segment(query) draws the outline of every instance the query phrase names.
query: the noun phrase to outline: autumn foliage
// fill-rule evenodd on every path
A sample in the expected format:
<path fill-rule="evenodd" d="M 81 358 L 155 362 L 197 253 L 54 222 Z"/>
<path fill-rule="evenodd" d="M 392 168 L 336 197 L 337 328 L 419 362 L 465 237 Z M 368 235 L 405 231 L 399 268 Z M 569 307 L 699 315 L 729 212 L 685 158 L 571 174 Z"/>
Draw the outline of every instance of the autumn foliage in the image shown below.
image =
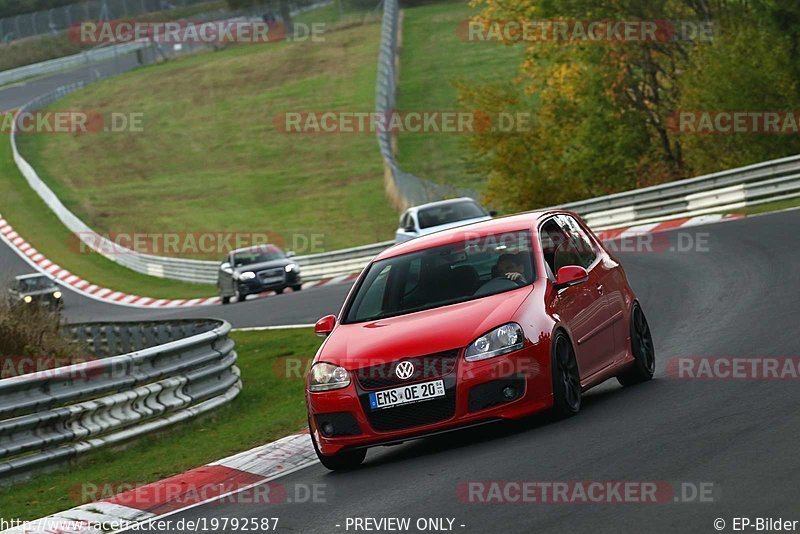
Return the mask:
<path fill-rule="evenodd" d="M 469 143 L 471 164 L 487 178 L 484 201 L 500 210 L 515 211 L 556 204 L 674 180 L 800 152 L 800 134 L 784 135 L 745 132 L 728 134 L 687 132 L 674 127 L 675 113 L 688 110 L 800 110 L 798 46 L 800 31 L 800 7 L 778 7 L 768 0 L 719 2 L 627 0 L 516 0 L 474 0 L 481 13 L 477 20 L 487 26 L 510 21 L 584 21 L 593 20 L 652 21 L 676 30 L 665 38 L 632 41 L 618 40 L 542 39 L 527 41 L 516 36 L 505 43 L 478 43 L 474 46 L 523 46 L 526 52 L 517 77 L 479 85 L 459 85 L 460 107 L 499 113 L 527 112 L 532 117 L 526 128 L 510 131 L 494 129 L 471 136 Z M 682 22 L 711 30 L 704 37 L 680 31 Z"/>

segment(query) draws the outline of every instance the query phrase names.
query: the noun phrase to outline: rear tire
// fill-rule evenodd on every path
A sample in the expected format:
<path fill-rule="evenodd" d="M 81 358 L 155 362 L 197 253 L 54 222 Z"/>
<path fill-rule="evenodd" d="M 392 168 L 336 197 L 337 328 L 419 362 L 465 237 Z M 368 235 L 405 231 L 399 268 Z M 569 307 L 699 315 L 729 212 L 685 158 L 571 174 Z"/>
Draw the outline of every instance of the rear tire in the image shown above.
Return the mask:
<path fill-rule="evenodd" d="M 274 290 L 277 295 L 283 294 L 285 288 L 279 288 Z"/>
<path fill-rule="evenodd" d="M 551 357 L 553 392 L 553 412 L 556 417 L 563 418 L 572 416 L 580 412 L 581 402 L 581 390 L 580 377 L 573 347 L 567 336 L 562 332 L 558 332 L 552 343 Z"/>
<path fill-rule="evenodd" d="M 302 290 L 302 285 L 296 285 L 292 286 L 292 291 L 297 292 Z"/>
<path fill-rule="evenodd" d="M 310 437 L 316 454 L 320 462 L 323 466 L 332 471 L 345 471 L 352 470 L 360 466 L 366 457 L 367 449 L 358 449 L 350 451 L 346 451 L 335 455 L 325 455 L 321 453 L 314 437 L 313 430 L 310 429 Z"/>
<path fill-rule="evenodd" d="M 228 296 L 221 296 L 221 303 L 224 305 L 226 305 L 230 303 L 230 297 Z"/>
<path fill-rule="evenodd" d="M 652 379 L 655 368 L 655 351 L 651 333 L 645 316 L 639 304 L 635 303 L 632 310 L 630 330 L 631 342 L 631 348 L 634 359 L 633 365 L 623 373 L 617 376 L 619 383 L 624 386 L 634 385 Z"/>

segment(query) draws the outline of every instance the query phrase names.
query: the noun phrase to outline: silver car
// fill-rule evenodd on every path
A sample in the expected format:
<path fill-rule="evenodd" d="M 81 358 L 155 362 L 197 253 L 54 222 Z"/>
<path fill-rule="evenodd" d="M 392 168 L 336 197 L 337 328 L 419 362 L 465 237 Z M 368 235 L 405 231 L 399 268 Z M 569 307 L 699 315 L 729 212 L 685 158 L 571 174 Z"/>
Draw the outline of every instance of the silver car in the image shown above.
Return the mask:
<path fill-rule="evenodd" d="M 403 213 L 400 219 L 400 226 L 396 231 L 395 242 L 399 243 L 442 230 L 491 219 L 496 213 L 487 211 L 473 199 L 468 197 L 459 198 L 429 203 L 410 208 Z"/>

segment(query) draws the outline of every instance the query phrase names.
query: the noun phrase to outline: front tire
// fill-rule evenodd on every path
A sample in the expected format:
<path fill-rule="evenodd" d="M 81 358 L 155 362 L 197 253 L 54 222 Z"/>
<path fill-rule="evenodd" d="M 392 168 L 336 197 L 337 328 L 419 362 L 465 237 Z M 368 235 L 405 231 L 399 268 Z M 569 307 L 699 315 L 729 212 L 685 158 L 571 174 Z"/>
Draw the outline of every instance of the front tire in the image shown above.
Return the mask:
<path fill-rule="evenodd" d="M 235 295 L 237 303 L 245 302 L 247 294 L 243 293 L 237 288 L 235 291 Z"/>
<path fill-rule="evenodd" d="M 652 379 L 655 368 L 655 350 L 650 329 L 645 316 L 639 304 L 635 303 L 632 310 L 630 330 L 631 342 L 631 349 L 634 359 L 633 366 L 617 377 L 620 384 L 626 386 L 638 384 Z"/>
<path fill-rule="evenodd" d="M 293 292 L 301 291 L 302 289 L 302 285 L 300 284 L 292 286 L 291 287 Z"/>
<path fill-rule="evenodd" d="M 366 457 L 367 449 L 360 449 L 342 452 L 335 455 L 325 455 L 321 453 L 314 437 L 313 430 L 310 429 L 310 437 L 316 454 L 321 464 L 328 469 L 332 471 L 345 471 L 352 470 L 360 466 Z"/>
<path fill-rule="evenodd" d="M 558 332 L 553 340 L 551 356 L 553 391 L 553 412 L 556 417 L 563 418 L 572 416 L 580 412 L 581 402 L 581 392 L 580 376 L 574 351 L 571 342 L 563 332 Z"/>
<path fill-rule="evenodd" d="M 220 297 L 221 299 L 221 303 L 222 305 L 226 305 L 230 303 L 230 297 L 228 296 L 224 296 L 224 295 Z"/>

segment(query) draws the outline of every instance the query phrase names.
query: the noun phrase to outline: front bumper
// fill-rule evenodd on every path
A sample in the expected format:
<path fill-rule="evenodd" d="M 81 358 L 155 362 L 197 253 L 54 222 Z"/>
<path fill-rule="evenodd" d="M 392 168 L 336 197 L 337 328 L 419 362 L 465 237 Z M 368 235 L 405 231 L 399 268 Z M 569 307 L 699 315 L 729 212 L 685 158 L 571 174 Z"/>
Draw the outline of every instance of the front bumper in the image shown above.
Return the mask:
<path fill-rule="evenodd" d="M 298 286 L 302 284 L 302 279 L 299 271 L 292 271 L 285 274 L 282 279 L 274 281 L 266 282 L 259 277 L 249 280 L 242 280 L 238 281 L 238 286 L 240 294 L 247 295 L 278 289 L 283 289 L 287 287 Z"/>
<path fill-rule="evenodd" d="M 352 384 L 340 390 L 325 392 L 306 392 L 310 428 L 322 454 L 333 455 L 345 450 L 390 444 L 499 419 L 518 419 L 552 407 L 552 397 L 549 349 L 542 344 L 528 346 L 514 353 L 478 362 L 468 362 L 463 359 L 463 351 L 459 351 L 455 370 L 441 377 L 445 382 L 446 397 L 377 411 L 371 410 L 367 399 L 368 392 L 386 388 L 366 389 L 352 371 Z M 334 437 L 319 427 L 329 421 L 339 428 Z M 509 400 L 499 394 L 508 386 L 516 387 L 517 394 Z M 434 380 L 439 378 L 425 378 L 418 382 Z"/>

